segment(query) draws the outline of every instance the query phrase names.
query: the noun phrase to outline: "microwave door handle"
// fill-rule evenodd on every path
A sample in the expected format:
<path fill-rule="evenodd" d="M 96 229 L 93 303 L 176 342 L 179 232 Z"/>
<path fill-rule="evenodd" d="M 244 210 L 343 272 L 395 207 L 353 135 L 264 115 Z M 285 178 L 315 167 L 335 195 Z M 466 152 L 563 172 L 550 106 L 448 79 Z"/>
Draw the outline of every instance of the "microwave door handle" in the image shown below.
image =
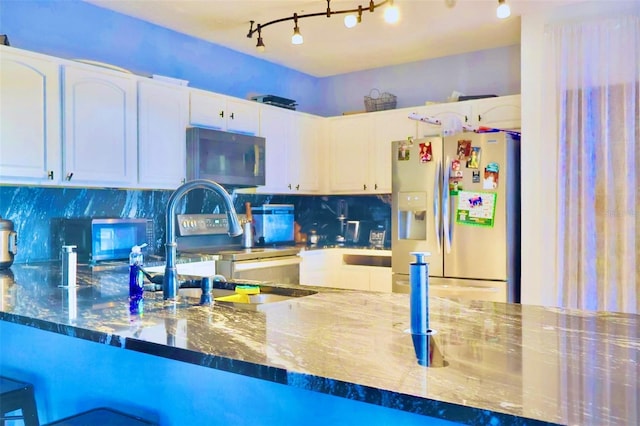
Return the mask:
<path fill-rule="evenodd" d="M 254 143 L 254 158 L 255 160 L 253 170 L 254 176 L 258 176 L 259 174 L 260 154 L 260 150 L 258 145 Z"/>
<path fill-rule="evenodd" d="M 447 156 L 446 161 L 444 165 L 444 177 L 442 185 L 442 197 L 443 225 L 444 231 L 445 247 L 446 253 L 450 253 L 451 251 L 450 217 L 449 213 L 450 203 L 449 199 L 450 195 L 448 186 L 449 186 L 450 175 L 451 169 L 451 161 L 449 156 Z"/>
<path fill-rule="evenodd" d="M 441 240 L 440 217 L 440 198 L 441 196 L 440 191 L 441 161 L 437 161 L 436 168 L 434 179 L 434 198 L 433 202 L 434 218 L 435 232 L 437 244 L 437 249 L 439 254 L 441 251 Z"/>

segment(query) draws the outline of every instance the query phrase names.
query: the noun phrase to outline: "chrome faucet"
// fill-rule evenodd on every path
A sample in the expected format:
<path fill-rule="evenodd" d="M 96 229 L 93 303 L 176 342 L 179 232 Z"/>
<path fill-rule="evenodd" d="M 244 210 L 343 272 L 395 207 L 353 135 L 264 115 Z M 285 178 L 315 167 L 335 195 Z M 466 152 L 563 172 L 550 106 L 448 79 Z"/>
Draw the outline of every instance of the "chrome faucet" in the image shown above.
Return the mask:
<path fill-rule="evenodd" d="M 178 288 L 176 261 L 177 247 L 175 227 L 175 219 L 176 207 L 179 201 L 189 192 L 194 189 L 208 189 L 217 193 L 222 197 L 226 210 L 228 221 L 228 234 L 233 237 L 242 234 L 242 229 L 230 195 L 226 191 L 222 186 L 215 182 L 208 180 L 201 179 L 187 182 L 176 189 L 169 198 L 166 211 L 166 262 L 163 286 L 163 295 L 164 299 L 173 299 L 177 296 Z"/>

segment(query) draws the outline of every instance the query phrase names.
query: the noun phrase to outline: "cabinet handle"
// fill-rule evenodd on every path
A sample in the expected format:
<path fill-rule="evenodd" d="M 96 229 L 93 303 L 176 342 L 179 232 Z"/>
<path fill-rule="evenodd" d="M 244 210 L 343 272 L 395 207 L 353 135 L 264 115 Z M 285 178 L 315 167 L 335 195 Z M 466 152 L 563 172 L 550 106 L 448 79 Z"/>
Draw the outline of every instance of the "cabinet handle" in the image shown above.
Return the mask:
<path fill-rule="evenodd" d="M 363 186 L 363 190 L 367 190 L 367 186 L 365 183 Z"/>
<path fill-rule="evenodd" d="M 482 118 L 481 120 L 481 115 L 478 115 L 478 122 L 481 122 Z"/>
<path fill-rule="evenodd" d="M 377 190 L 378 188 L 377 182 L 375 185 L 374 183 L 374 189 Z"/>
<path fill-rule="evenodd" d="M 47 175 L 49 180 L 54 180 L 54 171 L 50 170 L 52 171 L 49 171 Z"/>
<path fill-rule="evenodd" d="M 297 189 L 295 190 L 299 190 L 300 186 L 299 184 L 298 185 L 297 184 L 295 188 Z"/>
<path fill-rule="evenodd" d="M 288 184 L 288 188 L 291 189 L 292 189 L 292 185 L 290 184 Z"/>
<path fill-rule="evenodd" d="M 231 113 L 230 118 L 233 119 L 234 119 L 234 113 Z"/>
<path fill-rule="evenodd" d="M 71 180 L 74 174 L 75 173 L 71 172 L 66 175 L 66 180 L 69 181 Z"/>
<path fill-rule="evenodd" d="M 469 119 L 468 121 L 468 116 L 466 115 L 465 114 L 464 119 L 465 123 L 468 123 Z"/>
<path fill-rule="evenodd" d="M 219 116 L 222 118 L 224 118 L 224 111 L 222 111 L 224 110 L 220 111 Z"/>

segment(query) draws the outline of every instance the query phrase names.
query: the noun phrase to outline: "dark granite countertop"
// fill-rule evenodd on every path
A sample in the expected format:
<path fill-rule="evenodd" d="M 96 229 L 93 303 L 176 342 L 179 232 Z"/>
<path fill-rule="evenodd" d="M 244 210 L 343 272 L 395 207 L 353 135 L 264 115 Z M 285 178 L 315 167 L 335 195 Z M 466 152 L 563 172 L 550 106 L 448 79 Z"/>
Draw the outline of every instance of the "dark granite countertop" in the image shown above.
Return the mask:
<path fill-rule="evenodd" d="M 60 270 L 56 263 L 13 265 L 9 270 L 2 271 L 1 320 L 146 353 L 306 389 L 467 424 L 536 424 L 623 425 L 640 423 L 639 348 L 640 316 L 611 313 L 584 312 L 488 302 L 464 302 L 435 298 L 430 299 L 431 328 L 435 329 L 435 352 L 444 358 L 444 366 L 424 368 L 417 364 L 409 328 L 409 295 L 318 289 L 316 294 L 266 305 L 260 311 L 239 309 L 220 303 L 200 307 L 198 298 L 181 298 L 175 302 L 163 301 L 161 292 L 146 293 L 143 316 L 129 314 L 127 272 L 125 267 L 99 270 L 79 267 L 77 288 L 60 288 Z"/>

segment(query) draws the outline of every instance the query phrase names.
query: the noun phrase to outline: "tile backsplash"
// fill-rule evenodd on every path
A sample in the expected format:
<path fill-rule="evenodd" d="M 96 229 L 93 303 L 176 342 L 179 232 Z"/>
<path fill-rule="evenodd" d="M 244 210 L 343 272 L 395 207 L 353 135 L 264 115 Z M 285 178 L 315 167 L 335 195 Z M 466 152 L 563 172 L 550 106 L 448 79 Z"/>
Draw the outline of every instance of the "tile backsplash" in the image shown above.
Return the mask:
<path fill-rule="evenodd" d="M 53 240 L 55 219 L 74 217 L 108 217 L 153 219 L 156 245 L 151 249 L 159 254 L 164 248 L 165 208 L 172 191 L 160 190 L 137 190 L 61 188 L 19 186 L 0 186 L 0 217 L 11 220 L 18 235 L 18 251 L 14 263 L 25 263 L 56 260 L 60 257 Z M 337 218 L 338 204 L 346 204 L 348 208 L 348 219 L 364 221 L 372 226 L 382 226 L 389 230 L 391 210 L 391 195 L 369 196 L 316 196 L 268 195 L 233 193 L 234 203 L 237 213 L 244 213 L 245 202 L 249 202 L 254 206 L 265 204 L 293 204 L 295 208 L 295 221 L 302 226 L 300 232 L 307 233 L 313 228 L 331 240 L 339 233 L 340 223 Z M 225 212 L 218 195 L 202 190 L 194 190 L 188 194 L 187 199 L 180 208 L 180 212 L 197 213 Z"/>

